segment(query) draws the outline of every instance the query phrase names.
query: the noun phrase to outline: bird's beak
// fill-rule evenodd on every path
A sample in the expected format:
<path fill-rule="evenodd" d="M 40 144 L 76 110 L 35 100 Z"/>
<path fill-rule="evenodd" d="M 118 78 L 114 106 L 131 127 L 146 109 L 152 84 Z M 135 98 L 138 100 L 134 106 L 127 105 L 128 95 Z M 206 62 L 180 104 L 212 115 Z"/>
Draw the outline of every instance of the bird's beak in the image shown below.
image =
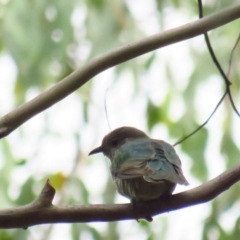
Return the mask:
<path fill-rule="evenodd" d="M 98 147 L 92 150 L 88 155 L 90 155 L 102 152 L 102 147 L 100 147 L 102 146 Z"/>

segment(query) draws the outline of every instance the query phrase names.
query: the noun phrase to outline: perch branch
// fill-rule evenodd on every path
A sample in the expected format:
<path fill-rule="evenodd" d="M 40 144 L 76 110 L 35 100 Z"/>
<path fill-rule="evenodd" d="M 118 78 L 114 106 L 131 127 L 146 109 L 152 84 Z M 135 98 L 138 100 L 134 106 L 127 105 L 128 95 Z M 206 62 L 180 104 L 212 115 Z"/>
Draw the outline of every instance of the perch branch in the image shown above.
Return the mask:
<path fill-rule="evenodd" d="M 171 44 L 195 37 L 215 28 L 219 27 L 232 21 L 240 18 L 240 3 L 239 3 L 208 16 L 190 23 L 164 32 L 130 44 L 126 45 L 101 56 L 91 60 L 86 65 L 72 73 L 47 91 L 39 95 L 30 101 L 20 106 L 0 119 L 0 139 L 11 133 L 15 129 L 34 116 L 50 107 L 70 94 L 79 88 L 89 80 L 101 72 L 112 67 L 141 55 Z"/>
<path fill-rule="evenodd" d="M 64 223 L 103 222 L 115 221 L 144 218 L 149 215 L 153 216 L 167 212 L 177 210 L 210 201 L 229 188 L 238 181 L 240 180 L 240 165 L 238 165 L 233 168 L 224 172 L 215 178 L 193 189 L 187 191 L 172 195 L 171 200 L 165 199 L 152 201 L 151 204 L 147 203 L 134 210 L 131 204 L 91 205 L 84 205 L 65 207 L 56 206 L 52 205 L 52 201 L 55 191 L 48 180 L 39 196 L 33 203 L 24 206 L 10 209 L 0 210 L 0 228 L 23 228 L 25 229 L 30 226 L 42 224 L 59 223 Z"/>

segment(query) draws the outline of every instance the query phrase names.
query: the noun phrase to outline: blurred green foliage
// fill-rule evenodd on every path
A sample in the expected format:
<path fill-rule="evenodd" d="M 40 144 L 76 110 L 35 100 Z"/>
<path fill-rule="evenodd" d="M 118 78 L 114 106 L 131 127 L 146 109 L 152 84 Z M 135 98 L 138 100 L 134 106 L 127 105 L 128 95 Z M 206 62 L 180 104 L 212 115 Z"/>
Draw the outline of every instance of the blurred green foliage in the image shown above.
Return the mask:
<path fill-rule="evenodd" d="M 15 85 L 14 96 L 15 106 L 18 106 L 26 101 L 29 90 L 36 89 L 42 92 L 93 57 L 102 54 L 122 45 L 147 36 L 140 26 L 131 9 L 135 7 L 121 0 L 112 1 L 94 0 L 87 1 L 65 0 L 44 1 L 11 0 L 0 2 L 0 54 L 10 54 L 17 67 L 17 79 Z M 180 89 L 175 86 L 174 77 L 169 66 L 171 60 L 167 63 L 164 70 L 169 82 L 169 90 L 161 104 L 154 103 L 149 96 L 146 106 L 146 114 L 147 126 L 150 131 L 160 124 L 167 128 L 169 136 L 177 140 L 193 131 L 199 124 L 195 103 L 197 90 L 205 80 L 218 75 L 218 71 L 212 62 L 203 41 L 199 49 L 193 45 L 189 44 L 189 51 L 194 68 L 185 87 Z M 25 167 L 27 160 L 13 154 L 10 142 L 8 138 L 1 140 L 0 146 L 4 160 L 0 168 L 0 208 L 24 205 L 34 200 L 47 178 L 34 176 L 29 172 L 24 182 L 19 188 L 19 193 L 12 196 L 9 190 L 11 186 L 11 175 Z M 210 206 L 211 212 L 204 223 L 201 239 L 238 239 L 240 234 L 240 218 L 238 217 L 231 231 L 227 231 L 218 220 L 224 212 L 235 207 L 239 203 L 240 193 L 238 184 L 212 202 Z M 49 176 L 60 195 L 65 195 L 58 203 L 71 204 L 91 204 L 91 198 L 86 183 L 76 172 L 76 165 L 68 176 L 58 172 Z M 206 127 L 202 130 L 181 144 L 181 149 L 191 160 L 191 176 L 202 182 L 206 182 L 210 176 L 205 153 L 209 137 L 209 131 Z M 238 130 L 233 128 L 233 111 L 226 100 L 223 105 L 224 111 L 224 123 L 221 129 L 220 150 L 220 154 L 224 157 L 226 169 L 232 167 L 238 163 L 240 153 L 239 146 L 233 136 L 233 132 Z M 224 69 L 227 69 L 230 53 L 239 32 L 239 20 L 215 30 L 210 35 L 216 54 Z M 189 18 L 197 18 L 198 12 L 196 2 L 190 0 L 184 1 L 174 0 L 170 1 L 162 0 L 152 0 L 155 10 L 152 14 L 156 15 L 159 22 L 159 31 L 164 30 L 164 24 L 167 13 L 164 9 L 170 9 L 178 14 L 182 11 Z M 139 80 L 144 72 L 146 76 L 158 59 L 155 52 L 140 59 L 135 59 L 117 66 L 114 70 L 116 82 L 124 71 L 131 71 L 133 78 L 136 92 L 140 89 Z M 109 223 L 104 231 L 100 231 L 88 224 L 73 224 L 70 231 L 72 240 L 82 239 L 87 236 L 91 239 L 119 239 L 121 234 L 116 223 Z M 231 80 L 235 83 L 232 87 L 234 99 L 239 100 L 240 81 L 239 83 L 240 49 L 238 45 L 233 60 L 232 65 Z M 0 240 L 23 239 L 33 239 L 31 230 L 0 230 Z M 82 100 L 84 121 L 88 122 L 88 111 L 91 100 L 91 83 L 78 91 L 78 97 Z M 180 97 L 184 103 L 185 111 L 181 117 L 176 121 L 168 115 L 169 109 L 176 96 Z M 204 15 L 218 10 L 237 1 L 205 1 Z M 110 179 L 106 184 L 103 196 L 103 202 L 114 202 L 116 194 Z M 141 221 L 139 227 L 147 233 L 149 240 L 160 238 L 153 230 L 151 224 Z M 171 230 L 165 218 L 158 221 L 164 226 L 160 239 L 165 239 L 167 231 Z M 49 234 L 46 230 L 44 238 L 48 240 Z M 224 83 L 219 81 L 220 85 L 224 91 Z M 51 129 L 44 134 L 53 134 Z M 218 159 L 213 159 L 217 164 Z"/>

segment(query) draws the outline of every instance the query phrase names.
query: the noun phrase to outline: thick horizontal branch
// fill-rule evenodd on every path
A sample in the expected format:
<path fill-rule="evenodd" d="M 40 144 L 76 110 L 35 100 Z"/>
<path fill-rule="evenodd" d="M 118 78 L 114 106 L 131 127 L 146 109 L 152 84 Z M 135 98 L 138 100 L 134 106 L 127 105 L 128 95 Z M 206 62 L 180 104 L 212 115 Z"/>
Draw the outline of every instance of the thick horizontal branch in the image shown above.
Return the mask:
<path fill-rule="evenodd" d="M 210 201 L 229 188 L 235 183 L 240 180 L 240 164 L 232 169 L 228 170 L 217 177 L 200 186 L 185 192 L 174 194 L 171 198 L 152 201 L 150 205 L 148 201 L 140 207 L 133 209 L 132 204 L 98 205 L 86 205 L 67 207 L 58 207 L 52 205 L 52 201 L 55 191 L 48 181 L 44 187 L 39 197 L 31 204 L 21 207 L 10 209 L 0 211 L 0 228 L 26 228 L 33 225 L 55 223 L 71 223 L 96 222 L 100 221 L 105 222 L 132 219 L 146 218 L 146 216 L 152 216 L 180 209 Z"/>
<path fill-rule="evenodd" d="M 89 80 L 101 72 L 112 67 L 141 55 L 171 44 L 195 37 L 215 28 L 219 27 L 236 19 L 240 18 L 240 3 L 237 4 L 215 13 L 196 21 L 164 32 L 124 46 L 101 56 L 90 61 L 84 66 L 68 76 L 51 88 L 30 101 L 26 103 L 4 116 L 0 120 L 0 138 L 6 136 L 22 124 L 37 114 L 45 110 L 64 98 L 79 88 Z"/>

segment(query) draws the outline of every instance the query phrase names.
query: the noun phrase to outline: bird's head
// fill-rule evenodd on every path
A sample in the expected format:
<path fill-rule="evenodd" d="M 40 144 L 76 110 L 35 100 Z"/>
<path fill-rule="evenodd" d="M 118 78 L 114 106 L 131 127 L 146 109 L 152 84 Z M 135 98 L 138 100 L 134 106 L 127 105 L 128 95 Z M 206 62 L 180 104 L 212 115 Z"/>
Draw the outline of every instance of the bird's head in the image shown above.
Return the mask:
<path fill-rule="evenodd" d="M 90 155 L 102 152 L 105 155 L 111 159 L 111 152 L 112 152 L 126 142 L 124 141 L 140 138 L 148 138 L 148 136 L 142 131 L 132 127 L 122 127 L 114 130 L 105 136 L 102 141 L 102 145 L 92 150 L 89 154 Z"/>

